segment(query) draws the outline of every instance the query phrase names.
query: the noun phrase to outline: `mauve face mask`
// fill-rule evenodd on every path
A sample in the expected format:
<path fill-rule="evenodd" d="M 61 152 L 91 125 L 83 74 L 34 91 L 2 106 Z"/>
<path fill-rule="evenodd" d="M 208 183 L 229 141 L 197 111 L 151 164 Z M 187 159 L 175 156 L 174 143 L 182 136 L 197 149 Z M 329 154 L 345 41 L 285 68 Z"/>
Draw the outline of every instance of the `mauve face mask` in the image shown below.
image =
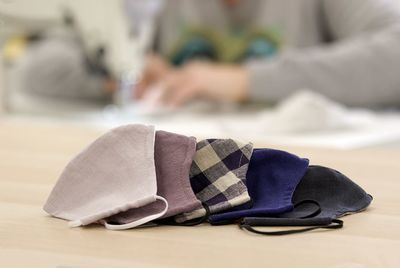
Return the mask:
<path fill-rule="evenodd" d="M 44 207 L 45 211 L 53 216 L 71 221 L 69 225 L 73 227 L 89 224 L 126 210 L 147 205 L 159 199 L 164 206 L 159 213 L 142 217 L 133 222 L 120 226 L 114 229 L 125 229 L 135 227 L 165 215 L 168 205 L 164 198 L 156 195 L 157 190 L 154 160 L 154 141 L 155 131 L 153 126 L 137 125 L 128 125 L 113 129 L 96 140 L 74 158 L 70 162 L 65 168 L 53 189 Z"/>
<path fill-rule="evenodd" d="M 278 215 L 274 218 L 270 217 L 258 217 L 244 218 L 242 224 L 247 230 L 254 231 L 253 226 L 315 226 L 303 229 L 278 232 L 267 232 L 255 231 L 261 234 L 278 235 L 307 231 L 319 228 L 326 228 L 335 229 L 343 227 L 343 221 L 336 219 L 345 215 L 359 212 L 365 210 L 370 204 L 372 200 L 372 196 L 368 194 L 359 186 L 340 172 L 330 168 L 319 166 L 310 166 L 294 192 L 293 199 L 293 203 L 298 204 L 292 211 Z"/>
<path fill-rule="evenodd" d="M 189 179 L 189 172 L 190 168 L 196 148 L 196 139 L 193 137 L 189 137 L 164 131 L 157 131 L 156 134 L 154 154 L 157 178 L 157 194 L 165 198 L 168 203 L 168 210 L 160 219 L 172 216 L 193 210 L 202 204 L 197 199 L 191 187 Z M 143 207 L 132 209 L 113 216 L 107 219 L 108 224 L 112 223 L 116 225 L 134 221 L 136 218 L 151 214 L 157 213 L 165 207 L 159 202 L 155 202 Z"/>

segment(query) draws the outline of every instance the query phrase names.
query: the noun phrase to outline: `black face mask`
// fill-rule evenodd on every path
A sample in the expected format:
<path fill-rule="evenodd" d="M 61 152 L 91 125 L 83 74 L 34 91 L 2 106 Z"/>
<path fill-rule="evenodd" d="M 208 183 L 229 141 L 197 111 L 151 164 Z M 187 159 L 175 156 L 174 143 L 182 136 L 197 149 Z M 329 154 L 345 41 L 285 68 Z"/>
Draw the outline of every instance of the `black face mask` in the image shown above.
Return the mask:
<path fill-rule="evenodd" d="M 320 166 L 309 166 L 306 173 L 298 185 L 294 193 L 292 200 L 295 205 L 292 211 L 273 217 L 252 217 L 244 218 L 241 222 L 239 227 L 255 233 L 269 235 L 280 235 L 296 233 L 308 231 L 320 228 L 333 229 L 337 229 L 343 227 L 343 222 L 337 218 L 345 215 L 359 212 L 364 210 L 368 207 L 372 200 L 372 196 L 366 193 L 363 189 L 341 173 L 332 169 Z M 256 226 L 309 226 L 303 229 L 279 231 L 260 231 L 252 228 Z"/>

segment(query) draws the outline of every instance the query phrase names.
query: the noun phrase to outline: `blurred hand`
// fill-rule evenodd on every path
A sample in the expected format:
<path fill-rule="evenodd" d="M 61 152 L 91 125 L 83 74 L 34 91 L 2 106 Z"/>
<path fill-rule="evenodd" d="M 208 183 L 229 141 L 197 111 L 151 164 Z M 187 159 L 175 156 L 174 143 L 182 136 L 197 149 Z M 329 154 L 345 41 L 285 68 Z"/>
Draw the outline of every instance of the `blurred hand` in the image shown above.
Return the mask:
<path fill-rule="evenodd" d="M 162 103 L 171 106 L 178 106 L 195 98 L 199 97 L 216 100 L 220 100 L 234 102 L 239 102 L 245 100 L 247 96 L 248 86 L 248 74 L 245 68 L 240 66 L 228 65 L 222 65 L 199 61 L 189 63 L 178 69 L 170 70 L 164 77 L 157 88 L 162 91 L 161 98 Z"/>
<path fill-rule="evenodd" d="M 146 56 L 143 74 L 139 83 L 135 86 L 134 93 L 134 97 L 139 100 L 153 84 L 160 82 L 166 75 L 170 71 L 171 67 L 161 56 L 154 54 L 150 54 Z"/>

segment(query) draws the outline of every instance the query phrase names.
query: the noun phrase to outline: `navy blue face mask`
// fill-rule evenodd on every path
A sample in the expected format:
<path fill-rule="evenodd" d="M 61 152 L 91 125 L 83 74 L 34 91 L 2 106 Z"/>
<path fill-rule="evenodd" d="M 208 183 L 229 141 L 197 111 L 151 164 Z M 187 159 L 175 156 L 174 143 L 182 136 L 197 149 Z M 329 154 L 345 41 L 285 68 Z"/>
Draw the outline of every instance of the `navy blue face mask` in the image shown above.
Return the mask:
<path fill-rule="evenodd" d="M 339 220 L 338 218 L 348 214 L 356 213 L 364 210 L 368 207 L 372 200 L 372 196 L 366 193 L 362 188 L 338 171 L 328 168 L 320 166 L 309 166 L 306 173 L 298 185 L 293 196 L 292 201 L 295 205 L 292 211 L 280 214 L 273 217 L 251 217 L 243 218 L 240 224 L 241 228 L 260 234 L 271 235 L 279 235 L 295 233 L 313 230 L 319 228 L 335 229 L 343 227 L 343 221 Z M 271 232 L 265 231 L 260 231 L 252 228 L 256 226 L 309 226 L 301 229 Z"/>
<path fill-rule="evenodd" d="M 251 207 L 247 204 L 219 214 L 214 214 L 209 217 L 209 222 L 214 225 L 221 224 L 228 224 L 243 218 L 244 217 L 263 217 L 280 214 L 289 211 L 293 210 L 292 197 L 294 190 L 307 170 L 308 164 L 308 160 L 283 151 L 271 149 L 254 149 L 253 153 L 251 157 L 246 177 L 246 184 L 252 203 Z"/>

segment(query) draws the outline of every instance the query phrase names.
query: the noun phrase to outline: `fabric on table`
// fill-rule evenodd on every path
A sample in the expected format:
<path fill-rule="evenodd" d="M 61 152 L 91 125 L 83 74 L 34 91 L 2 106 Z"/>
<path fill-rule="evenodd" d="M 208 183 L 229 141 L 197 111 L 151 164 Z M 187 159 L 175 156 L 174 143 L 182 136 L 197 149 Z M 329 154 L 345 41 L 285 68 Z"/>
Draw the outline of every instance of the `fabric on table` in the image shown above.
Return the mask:
<path fill-rule="evenodd" d="M 293 197 L 293 203 L 298 204 L 292 211 L 271 217 L 245 217 L 240 224 L 241 227 L 255 233 L 266 235 L 277 235 L 290 234 L 309 231 L 321 228 L 328 229 L 338 229 L 343 227 L 343 221 L 336 218 L 349 214 L 356 213 L 365 210 L 370 204 L 372 200 L 372 196 L 366 193 L 363 189 L 340 172 L 333 169 L 321 166 L 310 166 L 295 191 Z M 309 226 L 301 229 L 278 231 L 263 231 L 252 228 L 258 226 Z"/>
<path fill-rule="evenodd" d="M 297 187 L 293 196 L 293 202 L 298 203 L 307 200 L 314 200 L 320 205 L 321 211 L 316 217 L 328 217 L 333 219 L 340 217 L 349 213 L 353 213 L 361 211 L 367 208 L 372 200 L 372 196 L 368 194 L 358 185 L 346 176 L 336 170 L 321 166 L 313 165 L 308 168 L 306 173 Z M 292 211 L 278 216 L 281 217 L 286 217 L 290 218 L 297 217 L 301 217 L 310 213 L 310 212 L 316 208 L 310 205 L 297 207 Z"/>
<path fill-rule="evenodd" d="M 68 163 L 53 189 L 44 207 L 45 211 L 53 216 L 71 221 L 70 226 L 81 226 L 96 222 L 110 216 L 129 209 L 144 206 L 159 200 L 163 202 L 164 209 L 154 215 L 143 215 L 139 220 L 119 227 L 121 229 L 132 228 L 150 221 L 163 215 L 168 205 L 164 198 L 156 195 L 157 189 L 154 159 L 154 142 L 155 130 L 153 126 L 133 124 L 119 127 L 112 130 L 97 139 Z"/>
<path fill-rule="evenodd" d="M 293 209 L 293 205 L 291 201 L 293 193 L 296 187 L 305 173 L 307 169 L 309 161 L 287 152 L 273 149 L 254 149 L 250 162 L 247 174 L 246 183 L 253 204 L 250 208 L 246 207 L 238 207 L 230 211 L 218 214 L 212 215 L 209 218 L 210 223 L 215 224 L 226 222 L 231 222 L 244 217 L 253 216 L 264 216 L 277 214 L 289 211 Z"/>
<path fill-rule="evenodd" d="M 191 211 L 202 204 L 198 201 L 191 187 L 189 179 L 189 172 L 196 149 L 196 139 L 193 137 L 189 137 L 164 131 L 157 131 L 156 133 L 154 154 L 157 179 L 157 194 L 165 198 L 168 203 L 168 210 L 160 219 L 176 215 L 182 213 Z M 163 209 L 163 205 L 158 201 L 139 208 L 134 208 L 110 217 L 107 222 L 118 224 L 122 224 L 134 221 L 138 218 L 141 218 L 143 214 L 152 214 Z"/>
<path fill-rule="evenodd" d="M 215 213 L 250 202 L 250 199 L 245 182 L 248 166 L 253 148 L 252 143 L 243 143 L 230 139 L 208 139 L 197 142 L 196 151 L 190 171 L 190 182 L 193 190 L 200 201 L 209 208 L 210 214 Z M 176 216 L 175 219 L 178 223 L 204 216 L 207 212 L 203 207 L 199 206 L 196 210 Z"/>

